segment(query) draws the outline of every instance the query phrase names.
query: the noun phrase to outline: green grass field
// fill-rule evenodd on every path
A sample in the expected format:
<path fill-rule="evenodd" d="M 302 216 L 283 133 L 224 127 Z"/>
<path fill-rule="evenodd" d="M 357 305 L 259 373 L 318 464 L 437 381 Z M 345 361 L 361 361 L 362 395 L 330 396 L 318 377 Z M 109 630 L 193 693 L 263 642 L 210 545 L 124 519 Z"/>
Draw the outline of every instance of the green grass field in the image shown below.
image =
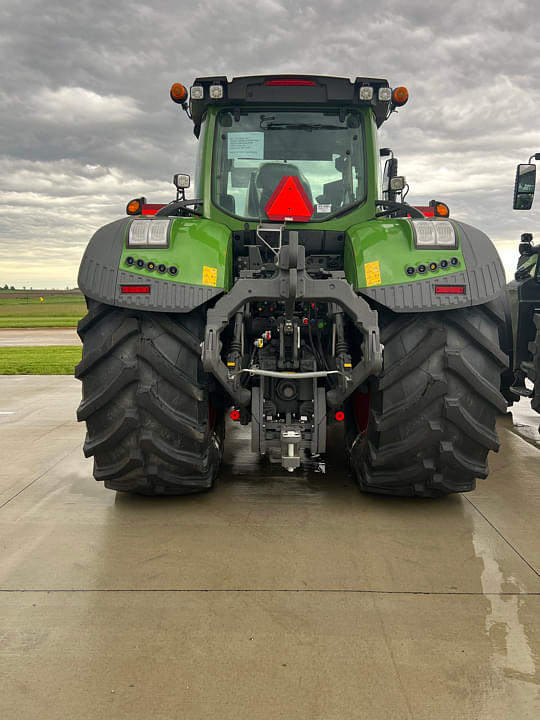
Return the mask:
<path fill-rule="evenodd" d="M 8 291 L 0 290 L 0 328 L 59 327 L 76 327 L 77 323 L 87 313 L 84 298 L 80 292 L 64 292 L 39 290 L 29 291 Z M 12 346 L 14 347 L 0 347 L 0 375 L 38 374 L 53 375 L 73 375 L 75 365 L 80 361 L 82 349 L 76 346 L 60 346 L 26 347 Z"/>
<path fill-rule="evenodd" d="M 86 314 L 86 306 L 83 296 L 79 294 L 41 294 L 33 292 L 26 295 L 21 291 L 0 292 L 0 328 L 53 327 L 75 327 L 82 316 Z M 43 302 L 39 301 L 41 297 L 45 298 Z"/>
<path fill-rule="evenodd" d="M 74 346 L 46 346 L 42 347 L 0 347 L 0 375 L 40 374 L 47 375 L 73 375 L 75 365 L 81 360 L 82 348 Z"/>

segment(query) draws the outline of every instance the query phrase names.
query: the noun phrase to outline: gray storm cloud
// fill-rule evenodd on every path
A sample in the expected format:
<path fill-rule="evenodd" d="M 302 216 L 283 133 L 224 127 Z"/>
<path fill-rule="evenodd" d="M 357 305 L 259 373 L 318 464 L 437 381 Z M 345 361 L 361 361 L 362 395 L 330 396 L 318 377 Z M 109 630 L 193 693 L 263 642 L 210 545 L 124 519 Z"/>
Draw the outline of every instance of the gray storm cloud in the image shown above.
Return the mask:
<path fill-rule="evenodd" d="M 127 200 L 142 193 L 156 203 L 172 197 L 170 179 L 175 171 L 193 172 L 196 143 L 189 120 L 168 99 L 168 89 L 175 80 L 189 85 L 197 75 L 234 75 L 281 72 L 387 77 L 391 85 L 407 85 L 411 98 L 407 106 L 384 125 L 380 144 L 392 146 L 410 185 L 409 201 L 421 204 L 434 197 L 450 203 L 452 214 L 485 230 L 498 243 L 509 266 L 513 264 L 519 232 L 534 231 L 537 215 L 512 212 L 511 201 L 514 165 L 540 149 L 539 105 L 540 51 L 540 6 L 532 2 L 416 2 L 359 2 L 333 0 L 291 4 L 276 1 L 168 2 L 46 2 L 31 0 L 23 4 L 5 0 L 0 7 L 0 59 L 2 68 L 0 138 L 1 205 L 0 224 L 0 284 L 59 286 L 75 285 L 79 258 L 90 235 L 98 226 L 123 214 Z"/>

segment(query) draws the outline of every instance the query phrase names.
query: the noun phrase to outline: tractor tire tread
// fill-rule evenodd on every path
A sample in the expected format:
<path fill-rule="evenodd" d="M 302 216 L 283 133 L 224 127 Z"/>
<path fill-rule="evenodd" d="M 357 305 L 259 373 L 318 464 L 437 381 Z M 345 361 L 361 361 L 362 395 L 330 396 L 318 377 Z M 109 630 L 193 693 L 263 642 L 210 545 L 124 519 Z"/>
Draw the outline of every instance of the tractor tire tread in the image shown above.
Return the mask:
<path fill-rule="evenodd" d="M 384 347 L 384 369 L 382 375 L 371 383 L 371 405 L 368 424 L 363 435 L 349 431 L 350 466 L 361 490 L 389 495 L 435 497 L 474 490 L 477 479 L 488 475 L 487 455 L 490 450 L 497 451 L 500 445 L 495 427 L 497 413 L 505 411 L 507 406 L 499 390 L 501 372 L 507 365 L 507 357 L 497 345 L 501 318 L 494 308 L 480 307 L 413 315 L 387 316 L 381 329 Z"/>
<path fill-rule="evenodd" d="M 76 376 L 83 382 L 83 397 L 78 410 L 78 418 L 86 422 L 87 432 L 84 448 L 85 456 L 94 458 L 94 477 L 112 490 L 148 495 L 184 495 L 211 489 L 216 479 L 221 459 L 223 431 L 223 413 L 215 412 L 216 422 L 211 426 L 209 381 L 202 368 L 200 354 L 203 320 L 200 314 L 170 315 L 116 308 L 88 299 L 88 315 L 79 324 L 79 334 L 83 342 L 83 357 L 76 369 Z"/>

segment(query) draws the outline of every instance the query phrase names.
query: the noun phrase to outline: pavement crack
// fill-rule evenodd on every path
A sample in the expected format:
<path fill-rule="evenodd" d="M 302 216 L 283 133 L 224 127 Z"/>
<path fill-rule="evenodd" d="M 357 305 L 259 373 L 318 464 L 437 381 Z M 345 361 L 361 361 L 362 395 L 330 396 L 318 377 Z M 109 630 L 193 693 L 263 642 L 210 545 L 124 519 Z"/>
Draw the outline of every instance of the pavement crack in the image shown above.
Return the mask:
<path fill-rule="evenodd" d="M 54 463 L 46 469 L 39 475 L 36 477 L 25 486 L 13 495 L 0 506 L 0 510 L 1 510 L 26 490 L 32 486 L 44 476 L 58 465 L 64 460 L 73 452 L 75 448 L 79 447 L 79 443 L 73 447 Z"/>
<path fill-rule="evenodd" d="M 467 497 L 463 496 L 466 501 L 471 505 L 499 536 L 528 567 L 540 579 L 540 573 L 509 540 L 479 508 L 478 506 Z"/>
<path fill-rule="evenodd" d="M 0 588 L 0 594 L 35 593 L 49 594 L 54 593 L 82 593 L 106 594 L 121 593 L 138 593 L 145 594 L 174 593 L 183 594 L 211 593 L 233 594 L 237 593 L 254 594 L 270 593 L 281 594 L 287 593 L 294 594 L 339 594 L 422 596 L 430 597 L 435 596 L 454 597 L 501 597 L 508 596 L 531 597 L 540 597 L 540 591 L 536 592 L 523 591 L 486 593 L 481 591 L 425 591 L 403 590 L 355 589 L 309 588 L 170 588 L 40 588 Z"/>

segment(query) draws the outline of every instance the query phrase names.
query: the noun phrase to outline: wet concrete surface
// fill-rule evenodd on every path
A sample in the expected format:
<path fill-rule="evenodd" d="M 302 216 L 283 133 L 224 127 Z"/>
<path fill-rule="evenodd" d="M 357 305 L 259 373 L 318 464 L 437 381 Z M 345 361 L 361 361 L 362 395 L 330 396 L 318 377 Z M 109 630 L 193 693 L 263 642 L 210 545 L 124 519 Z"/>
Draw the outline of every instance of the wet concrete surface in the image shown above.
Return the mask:
<path fill-rule="evenodd" d="M 531 409 L 531 401 L 526 398 L 521 398 L 518 402 L 513 405 L 510 410 L 512 416 L 514 429 L 517 433 L 540 449 L 540 415 Z"/>
<path fill-rule="evenodd" d="M 536 719 L 540 716 L 540 450 L 517 433 L 510 414 L 499 421 L 501 451 L 490 456 L 491 475 L 473 493 L 436 500 L 394 499 L 359 494 L 348 474 L 340 436 L 333 434 L 326 475 L 300 472 L 292 476 L 264 463 L 249 451 L 248 430 L 231 425 L 221 479 L 214 492 L 186 498 L 154 499 L 111 493 L 91 478 L 91 462 L 81 455 L 85 428 L 74 420 L 81 386 L 70 377 L 0 376 L 0 583 L 0 718 L 33 718 L 287 718 Z"/>
<path fill-rule="evenodd" d="M 82 345 L 76 331 L 75 328 L 0 328 L 0 347 L 15 346 L 65 346 Z"/>

